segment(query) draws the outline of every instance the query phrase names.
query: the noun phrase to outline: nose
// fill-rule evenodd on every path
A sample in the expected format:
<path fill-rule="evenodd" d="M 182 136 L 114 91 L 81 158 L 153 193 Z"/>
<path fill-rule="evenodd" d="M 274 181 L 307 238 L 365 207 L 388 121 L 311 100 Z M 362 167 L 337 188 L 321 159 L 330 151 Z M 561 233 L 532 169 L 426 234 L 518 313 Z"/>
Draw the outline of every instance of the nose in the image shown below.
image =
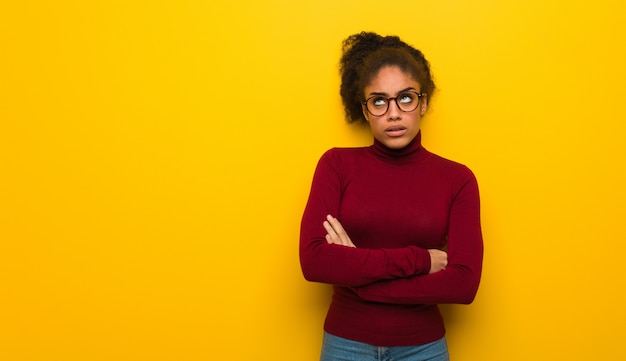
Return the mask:
<path fill-rule="evenodd" d="M 393 101 L 389 101 L 387 114 L 388 120 L 397 120 L 401 118 L 402 111 L 400 109 L 397 103 L 397 99 L 393 99 Z"/>

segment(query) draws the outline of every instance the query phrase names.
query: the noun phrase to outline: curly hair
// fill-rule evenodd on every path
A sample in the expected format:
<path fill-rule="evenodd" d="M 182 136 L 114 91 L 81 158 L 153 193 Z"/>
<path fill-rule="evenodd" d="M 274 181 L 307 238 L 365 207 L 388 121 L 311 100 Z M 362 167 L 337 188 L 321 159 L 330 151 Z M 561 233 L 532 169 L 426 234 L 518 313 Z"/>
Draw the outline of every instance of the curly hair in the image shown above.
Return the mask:
<path fill-rule="evenodd" d="M 367 123 L 362 111 L 361 104 L 364 100 L 364 89 L 378 73 L 380 69 L 386 66 L 397 66 L 404 72 L 409 74 L 421 85 L 421 90 L 431 97 L 435 89 L 435 86 L 428 62 L 421 51 L 404 42 L 397 36 L 382 36 L 372 32 L 361 32 L 350 36 L 342 42 L 342 56 L 340 62 L 340 69 L 341 81 L 340 92 L 345 112 L 346 120 L 350 123 Z"/>

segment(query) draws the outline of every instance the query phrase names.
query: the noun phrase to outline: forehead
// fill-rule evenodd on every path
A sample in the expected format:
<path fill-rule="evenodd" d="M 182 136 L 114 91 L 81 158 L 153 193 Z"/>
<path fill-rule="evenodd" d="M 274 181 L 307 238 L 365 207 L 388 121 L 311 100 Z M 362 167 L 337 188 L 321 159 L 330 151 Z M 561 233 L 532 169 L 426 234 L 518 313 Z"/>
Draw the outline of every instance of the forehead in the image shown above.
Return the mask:
<path fill-rule="evenodd" d="M 385 66 L 380 69 L 372 78 L 368 85 L 364 89 L 366 94 L 373 93 L 384 93 L 389 94 L 410 88 L 412 88 L 419 91 L 419 84 L 410 73 L 404 71 L 396 66 Z"/>

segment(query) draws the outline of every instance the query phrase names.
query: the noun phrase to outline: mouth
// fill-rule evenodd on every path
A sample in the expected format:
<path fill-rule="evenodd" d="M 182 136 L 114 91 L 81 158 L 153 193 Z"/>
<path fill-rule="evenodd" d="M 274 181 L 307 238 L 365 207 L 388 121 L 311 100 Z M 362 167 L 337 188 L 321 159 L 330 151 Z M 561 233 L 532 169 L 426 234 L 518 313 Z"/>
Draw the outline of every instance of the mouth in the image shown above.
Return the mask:
<path fill-rule="evenodd" d="M 407 132 L 407 128 L 403 126 L 392 126 L 390 127 L 389 127 L 384 130 L 385 134 L 386 134 L 391 137 L 399 137 L 403 135 Z"/>

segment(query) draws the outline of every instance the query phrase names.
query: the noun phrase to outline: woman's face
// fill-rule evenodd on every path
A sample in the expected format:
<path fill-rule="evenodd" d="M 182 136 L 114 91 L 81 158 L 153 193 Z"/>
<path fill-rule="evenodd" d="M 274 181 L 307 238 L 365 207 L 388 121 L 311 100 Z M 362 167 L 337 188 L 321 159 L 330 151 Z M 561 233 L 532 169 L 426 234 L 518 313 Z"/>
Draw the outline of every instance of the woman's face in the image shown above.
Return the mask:
<path fill-rule="evenodd" d="M 421 119 L 427 108 L 427 104 L 426 97 L 422 97 L 418 106 L 415 110 L 406 112 L 398 108 L 397 103 L 393 100 L 389 100 L 387 112 L 379 116 L 372 115 L 363 104 L 363 113 L 370 126 L 373 136 L 379 141 L 389 148 L 396 149 L 400 149 L 406 146 L 415 138 L 419 131 L 420 127 Z M 378 74 L 374 77 L 369 85 L 365 87 L 365 99 L 375 96 L 379 96 L 383 98 L 395 98 L 401 93 L 408 91 L 421 92 L 420 85 L 409 75 L 396 66 L 385 66 L 379 70 Z"/>

